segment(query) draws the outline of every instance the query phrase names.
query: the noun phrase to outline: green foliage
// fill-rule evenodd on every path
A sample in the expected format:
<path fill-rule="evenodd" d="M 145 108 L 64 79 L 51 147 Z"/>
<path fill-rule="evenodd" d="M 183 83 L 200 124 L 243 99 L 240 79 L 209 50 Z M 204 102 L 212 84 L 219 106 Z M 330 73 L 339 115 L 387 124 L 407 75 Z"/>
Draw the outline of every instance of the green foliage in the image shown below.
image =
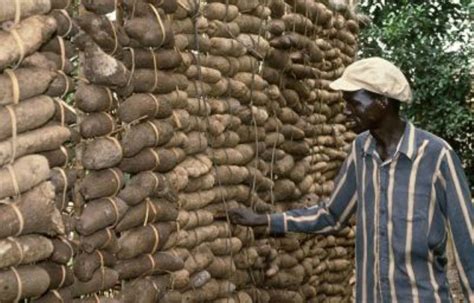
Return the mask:
<path fill-rule="evenodd" d="M 471 185 L 474 186 L 474 116 L 473 109 L 469 107 L 469 99 L 472 98 L 471 87 L 472 82 L 471 75 L 473 71 L 472 59 L 474 54 L 469 8 L 470 1 L 435 0 L 431 1 L 409 0 L 396 1 L 380 0 L 365 0 L 360 5 L 360 10 L 373 21 L 360 34 L 360 51 L 361 57 L 381 56 L 393 62 L 400 67 L 410 81 L 414 95 L 413 104 L 404 109 L 405 115 L 418 126 L 443 138 L 455 149 L 462 159 Z"/>

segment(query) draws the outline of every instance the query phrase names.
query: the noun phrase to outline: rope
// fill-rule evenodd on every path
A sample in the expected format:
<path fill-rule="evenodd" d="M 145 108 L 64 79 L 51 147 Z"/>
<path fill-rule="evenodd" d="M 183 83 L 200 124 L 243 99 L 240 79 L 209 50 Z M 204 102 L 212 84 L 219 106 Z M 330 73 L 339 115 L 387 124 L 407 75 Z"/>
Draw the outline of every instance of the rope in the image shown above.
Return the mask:
<path fill-rule="evenodd" d="M 152 88 L 150 92 L 153 93 L 155 90 L 158 84 L 158 72 L 157 59 L 155 54 L 152 48 L 149 48 L 149 49 L 152 54 L 153 63 L 154 69 L 154 83 Z"/>
<path fill-rule="evenodd" d="M 155 180 L 155 184 L 153 188 L 153 192 L 154 191 L 158 188 L 160 182 L 158 177 L 152 172 L 150 172 L 150 173 L 154 179 Z M 158 159 L 159 161 L 159 158 Z"/>
<path fill-rule="evenodd" d="M 20 0 L 16 0 L 14 1 L 15 7 L 15 11 L 14 24 L 18 24 L 20 22 L 21 18 L 21 7 Z"/>
<path fill-rule="evenodd" d="M 101 285 L 101 289 L 104 289 L 105 285 L 105 267 L 103 254 L 98 250 L 96 250 L 97 253 L 99 257 L 100 262 L 100 266 L 102 277 Z"/>
<path fill-rule="evenodd" d="M 124 49 L 130 50 L 131 56 L 131 69 L 129 78 L 127 82 L 127 86 L 129 86 L 130 85 L 134 75 L 136 66 L 135 60 L 135 50 L 133 48 L 129 47 L 128 47 Z"/>
<path fill-rule="evenodd" d="M 11 126 L 12 130 L 11 149 L 12 153 L 10 159 L 10 163 L 13 163 L 15 159 L 16 154 L 17 134 L 17 122 L 16 115 L 13 109 L 10 105 L 8 105 L 5 107 L 9 114 L 10 118 Z"/>
<path fill-rule="evenodd" d="M 58 237 L 60 241 L 64 243 L 68 247 L 71 252 L 71 256 L 75 255 L 74 254 L 74 250 L 72 246 L 68 240 L 64 237 L 62 236 L 60 236 Z"/>
<path fill-rule="evenodd" d="M 62 147 L 61 145 L 60 150 L 63 154 L 65 157 L 65 161 L 63 166 L 62 167 L 62 168 L 66 168 L 69 161 L 69 157 L 67 149 L 63 146 Z"/>
<path fill-rule="evenodd" d="M 66 267 L 64 266 L 60 266 L 61 270 L 61 280 L 57 288 L 62 288 L 63 285 L 66 279 Z"/>
<path fill-rule="evenodd" d="M 62 303 L 64 303 L 64 301 L 62 297 L 58 291 L 56 290 L 51 290 L 51 293 Z"/>
<path fill-rule="evenodd" d="M 110 122 L 111 126 L 111 129 L 107 135 L 110 135 L 114 133 L 115 131 L 115 122 L 112 116 L 106 112 L 100 112 L 107 117 Z"/>
<path fill-rule="evenodd" d="M 177 112 L 173 111 L 172 115 L 177 128 L 180 129 L 182 128 L 182 124 L 177 114 Z"/>
<path fill-rule="evenodd" d="M 158 100 L 153 94 L 149 93 L 148 95 L 153 99 L 155 107 L 154 110 L 152 117 L 156 117 L 157 113 L 158 115 L 159 109 L 159 102 Z"/>
<path fill-rule="evenodd" d="M 61 94 L 61 99 L 65 97 L 69 91 L 70 87 L 68 76 L 61 70 L 58 70 L 58 73 L 63 76 L 65 83 L 65 89 L 62 95 Z"/>
<path fill-rule="evenodd" d="M 116 138 L 112 137 L 106 137 L 109 139 L 119 148 L 120 152 L 120 154 L 123 154 L 123 150 L 121 145 Z"/>
<path fill-rule="evenodd" d="M 107 93 L 109 102 L 109 106 L 108 106 L 107 110 L 110 110 L 113 106 L 113 101 L 114 101 L 112 92 L 109 87 L 104 87 Z"/>
<path fill-rule="evenodd" d="M 60 112 L 60 122 L 61 126 L 65 127 L 65 111 L 64 107 L 61 102 L 60 99 L 56 98 L 52 99 L 58 104 Z"/>
<path fill-rule="evenodd" d="M 59 12 L 63 14 L 66 18 L 68 20 L 68 24 L 69 24 L 68 28 L 65 34 L 62 35 L 62 37 L 65 37 L 69 35 L 73 28 L 73 24 L 71 19 L 68 13 L 65 9 L 60 9 Z"/>
<path fill-rule="evenodd" d="M 108 168 L 109 171 L 111 171 L 117 184 L 117 186 L 112 196 L 116 196 L 119 191 L 121 187 L 121 179 L 117 172 L 114 168 Z"/>
<path fill-rule="evenodd" d="M 14 66 L 14 68 L 18 67 L 20 65 L 24 58 L 25 54 L 25 50 L 22 39 L 21 38 L 15 28 L 14 28 L 10 30 L 10 32 L 16 43 L 18 47 L 20 54 L 19 58 L 17 62 Z"/>
<path fill-rule="evenodd" d="M 112 56 L 116 53 L 116 52 L 118 48 L 118 40 L 117 33 L 115 27 L 113 23 L 110 19 L 106 18 L 112 30 L 112 32 L 114 39 L 114 47 L 111 53 L 108 54 Z"/>
<path fill-rule="evenodd" d="M 150 3 L 149 4 L 157 20 L 161 30 L 162 34 L 162 38 L 160 44 L 156 47 L 161 47 L 165 41 L 166 39 L 166 31 L 160 15 L 156 8 Z"/>
<path fill-rule="evenodd" d="M 148 224 L 150 208 L 153 212 L 153 219 L 150 220 L 150 222 L 154 222 L 156 218 L 157 212 L 156 207 L 152 201 L 148 198 L 146 198 L 145 202 L 146 206 L 145 217 L 144 221 L 143 226 L 146 226 Z"/>
<path fill-rule="evenodd" d="M 19 302 L 22 296 L 23 288 L 22 290 L 23 286 L 22 283 L 21 278 L 17 270 L 13 267 L 11 267 L 11 269 L 15 276 L 15 278 L 17 282 L 18 287 L 17 290 L 17 294 L 13 302 Z"/>
<path fill-rule="evenodd" d="M 20 196 L 21 192 L 20 191 L 19 184 L 17 180 L 15 172 L 11 164 L 10 164 L 6 166 L 6 167 L 9 173 L 10 177 L 12 181 L 13 186 L 15 194 L 16 197 Z M 14 204 L 10 204 L 8 205 L 12 205 Z"/>
<path fill-rule="evenodd" d="M 153 281 L 149 276 L 145 278 L 150 281 L 153 288 L 154 288 L 155 292 L 156 292 L 154 298 L 156 302 L 157 297 L 160 293 L 160 291 L 158 287 L 155 282 L 156 281 Z"/>
<path fill-rule="evenodd" d="M 58 171 L 64 180 L 64 184 L 63 188 L 62 193 L 61 207 L 60 210 L 63 210 L 65 206 L 68 183 L 68 180 L 66 174 L 62 168 L 56 167 L 52 169 L 54 169 Z"/>
<path fill-rule="evenodd" d="M 100 267 L 104 267 L 105 266 L 104 259 L 103 255 L 100 250 L 99 250 L 94 251 L 98 254 L 100 263 Z"/>
<path fill-rule="evenodd" d="M 66 52 L 63 38 L 61 36 L 57 36 L 58 40 L 58 42 L 60 50 L 61 64 L 59 70 L 61 70 L 63 71 L 65 66 L 66 60 Z"/>
<path fill-rule="evenodd" d="M 20 265 L 24 259 L 24 253 L 22 247 L 18 241 L 15 238 L 11 237 L 7 237 L 7 241 L 8 240 L 13 243 L 19 252 L 20 256 L 20 258 L 16 263 L 15 265 Z"/>
<path fill-rule="evenodd" d="M 150 273 L 150 275 L 154 271 L 156 266 L 156 262 L 151 254 L 146 254 L 145 256 L 147 257 L 151 264 L 151 269 L 149 271 L 145 271 L 143 275 L 144 276 Z"/>
<path fill-rule="evenodd" d="M 110 242 L 112 239 L 112 234 L 110 228 L 106 228 L 105 230 L 107 234 L 107 240 L 103 243 L 101 247 L 99 247 L 99 249 L 103 249 L 103 248 L 107 247 L 107 246 Z"/>
<path fill-rule="evenodd" d="M 143 226 L 146 226 L 148 222 L 149 212 L 149 198 L 147 197 L 145 201 L 145 205 L 146 209 L 145 210 L 145 216 L 143 224 Z"/>
<path fill-rule="evenodd" d="M 116 226 L 118 224 L 120 215 L 118 207 L 115 200 L 113 198 L 107 197 L 106 200 L 109 201 L 112 206 L 113 206 L 115 214 L 115 221 L 112 226 Z"/>
<path fill-rule="evenodd" d="M 159 139 L 160 137 L 159 132 L 155 124 L 150 121 L 146 121 L 146 124 L 150 125 L 154 133 L 155 139 L 154 146 L 157 146 L 159 143 Z"/>
<path fill-rule="evenodd" d="M 151 253 L 154 253 L 157 249 L 160 241 L 159 232 L 156 227 L 152 224 L 151 224 L 149 225 L 148 225 L 153 231 L 155 238 L 154 244 L 152 249 Z"/>
<path fill-rule="evenodd" d="M 155 166 L 153 170 L 157 169 L 159 167 L 160 163 L 160 159 L 159 155 L 154 149 L 150 148 L 149 150 L 150 150 L 155 159 Z"/>
<path fill-rule="evenodd" d="M 18 104 L 20 100 L 20 90 L 18 78 L 17 79 L 16 75 L 13 70 L 9 69 L 6 69 L 5 72 L 9 77 L 11 81 L 12 87 L 12 94 L 13 104 Z"/>
<path fill-rule="evenodd" d="M 136 5 L 136 4 L 138 0 L 134 0 L 132 7 L 131 15 L 130 19 L 134 18 L 135 17 Z"/>

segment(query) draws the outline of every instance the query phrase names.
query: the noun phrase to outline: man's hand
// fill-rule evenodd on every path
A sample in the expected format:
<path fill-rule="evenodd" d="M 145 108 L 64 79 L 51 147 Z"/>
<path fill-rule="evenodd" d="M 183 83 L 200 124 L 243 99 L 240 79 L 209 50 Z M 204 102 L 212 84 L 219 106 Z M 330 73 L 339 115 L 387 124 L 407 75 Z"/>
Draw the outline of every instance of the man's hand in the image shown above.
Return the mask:
<path fill-rule="evenodd" d="M 235 208 L 237 209 L 233 209 L 229 210 L 229 214 L 230 220 L 233 224 L 237 224 L 247 226 L 258 226 L 265 225 L 268 223 L 268 219 L 266 215 L 264 215 L 258 214 L 249 209 L 243 208 Z"/>

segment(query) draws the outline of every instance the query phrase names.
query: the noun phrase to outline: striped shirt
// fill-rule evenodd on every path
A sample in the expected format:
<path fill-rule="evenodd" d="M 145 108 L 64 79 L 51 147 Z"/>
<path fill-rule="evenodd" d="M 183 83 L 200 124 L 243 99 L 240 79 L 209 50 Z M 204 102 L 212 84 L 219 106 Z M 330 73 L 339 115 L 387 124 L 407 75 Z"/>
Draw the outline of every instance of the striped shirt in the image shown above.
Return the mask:
<path fill-rule="evenodd" d="M 274 233 L 301 232 L 322 234 L 337 230 L 356 212 L 356 302 L 451 302 L 446 275 L 446 247 L 448 239 L 453 239 L 454 254 L 464 293 L 469 302 L 474 302 L 474 206 L 471 200 L 468 184 L 459 159 L 446 142 L 430 133 L 416 128 L 411 123 L 407 124 L 394 156 L 382 163 L 375 148 L 375 140 L 368 131 L 359 135 L 352 144 L 352 148 L 336 179 L 336 187 L 328 202 L 308 208 L 293 210 L 269 216 L 270 231 Z"/>

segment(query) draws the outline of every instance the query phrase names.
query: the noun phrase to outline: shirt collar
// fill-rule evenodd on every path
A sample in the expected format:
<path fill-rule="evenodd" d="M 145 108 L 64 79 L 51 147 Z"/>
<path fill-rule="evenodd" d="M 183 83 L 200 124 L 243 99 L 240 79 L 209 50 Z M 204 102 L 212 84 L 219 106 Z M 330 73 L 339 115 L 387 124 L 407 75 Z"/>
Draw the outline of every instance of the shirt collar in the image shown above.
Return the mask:
<path fill-rule="evenodd" d="M 413 160 L 416 154 L 417 150 L 415 134 L 415 129 L 414 125 L 410 122 L 406 120 L 406 124 L 404 132 L 397 147 L 396 154 L 399 152 L 404 154 L 411 160 Z M 372 135 L 368 131 L 368 135 L 363 147 L 364 154 L 368 154 L 372 155 L 375 151 L 375 140 Z"/>

